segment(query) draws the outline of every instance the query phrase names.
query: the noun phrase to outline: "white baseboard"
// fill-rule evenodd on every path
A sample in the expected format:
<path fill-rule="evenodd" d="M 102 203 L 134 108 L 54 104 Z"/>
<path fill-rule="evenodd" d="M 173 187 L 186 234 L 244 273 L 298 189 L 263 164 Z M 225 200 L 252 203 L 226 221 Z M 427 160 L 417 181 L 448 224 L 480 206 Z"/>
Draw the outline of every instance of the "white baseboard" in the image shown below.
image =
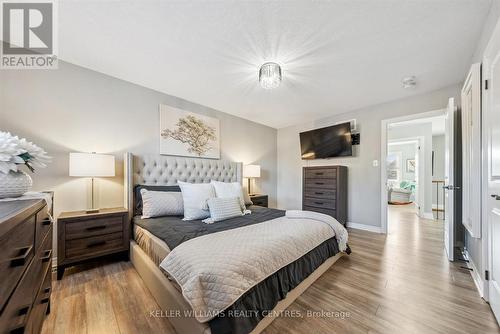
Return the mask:
<path fill-rule="evenodd" d="M 57 257 L 53 257 L 52 260 L 52 270 L 53 272 L 57 270 Z"/>
<path fill-rule="evenodd" d="M 469 255 L 469 253 L 465 249 L 465 253 L 468 260 L 467 265 L 468 268 L 473 269 L 470 272 L 473 280 L 479 293 L 482 298 L 484 297 L 484 290 L 483 288 L 485 283 L 482 278 L 481 274 L 478 270 L 476 266 Z"/>
<path fill-rule="evenodd" d="M 434 214 L 431 212 L 423 212 L 422 215 L 421 219 L 422 218 L 432 220 L 434 220 Z"/>
<path fill-rule="evenodd" d="M 363 230 L 371 232 L 380 233 L 382 233 L 382 231 L 381 227 L 377 226 L 368 225 L 355 223 L 351 222 L 347 222 L 347 227 L 355 229 Z"/>

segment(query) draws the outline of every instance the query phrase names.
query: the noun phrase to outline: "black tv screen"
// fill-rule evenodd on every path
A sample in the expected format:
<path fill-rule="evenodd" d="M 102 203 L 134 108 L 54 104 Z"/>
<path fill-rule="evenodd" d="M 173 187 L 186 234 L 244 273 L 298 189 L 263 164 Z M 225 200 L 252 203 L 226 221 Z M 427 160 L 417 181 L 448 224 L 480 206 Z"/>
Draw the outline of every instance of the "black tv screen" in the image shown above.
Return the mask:
<path fill-rule="evenodd" d="M 303 159 L 317 159 L 346 156 L 352 156 L 352 143 L 350 122 L 345 123 L 300 133 L 301 154 Z"/>

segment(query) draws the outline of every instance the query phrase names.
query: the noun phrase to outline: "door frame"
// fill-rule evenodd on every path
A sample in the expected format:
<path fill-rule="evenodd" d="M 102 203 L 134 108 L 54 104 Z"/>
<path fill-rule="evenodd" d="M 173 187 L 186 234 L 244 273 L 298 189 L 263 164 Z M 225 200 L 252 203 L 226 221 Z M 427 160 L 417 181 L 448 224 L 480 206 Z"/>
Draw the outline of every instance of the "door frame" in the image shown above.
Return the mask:
<path fill-rule="evenodd" d="M 489 281 L 484 278 L 486 269 L 491 274 L 492 263 L 491 248 L 492 243 L 490 229 L 491 229 L 490 210 L 490 202 L 491 200 L 489 192 L 489 169 L 491 166 L 491 144 L 490 140 L 491 136 L 489 127 L 484 125 L 488 124 L 488 117 L 491 112 L 490 96 L 491 90 L 485 89 L 485 81 L 491 79 L 489 76 L 489 63 L 493 56 L 496 48 L 498 48 L 498 40 L 500 37 L 500 19 L 499 19 L 487 45 L 484 52 L 482 62 L 482 76 L 481 80 L 482 100 L 482 111 L 481 115 L 483 127 L 481 128 L 482 136 L 482 143 L 481 147 L 482 163 L 482 208 L 481 212 L 482 220 L 481 232 L 482 246 L 482 256 L 483 272 L 479 273 L 483 284 L 482 298 L 489 302 Z"/>
<path fill-rule="evenodd" d="M 381 137 L 380 170 L 381 180 L 380 184 L 381 200 L 381 234 L 387 234 L 388 228 L 387 220 L 388 216 L 387 212 L 388 208 L 387 179 L 387 175 L 386 171 L 387 165 L 386 160 L 388 149 L 388 143 L 387 132 L 389 124 L 425 118 L 428 118 L 445 115 L 446 110 L 445 106 L 444 108 L 421 113 L 414 114 L 381 120 Z"/>

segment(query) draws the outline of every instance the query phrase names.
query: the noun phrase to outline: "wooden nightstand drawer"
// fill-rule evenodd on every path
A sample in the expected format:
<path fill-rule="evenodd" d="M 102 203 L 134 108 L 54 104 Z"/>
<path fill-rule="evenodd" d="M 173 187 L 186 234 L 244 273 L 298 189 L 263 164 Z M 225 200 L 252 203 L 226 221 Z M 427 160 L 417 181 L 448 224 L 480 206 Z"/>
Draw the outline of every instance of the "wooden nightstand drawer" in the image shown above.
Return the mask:
<path fill-rule="evenodd" d="M 105 253 L 114 251 L 118 249 L 123 248 L 123 234 L 124 233 L 120 232 L 90 237 L 86 238 L 78 239 L 71 240 L 66 242 L 66 258 L 75 258 L 101 255 Z"/>
<path fill-rule="evenodd" d="M 254 196 L 250 196 L 251 202 L 252 200 L 253 205 L 257 206 L 268 207 L 268 196 L 266 195 L 252 195 Z"/>
<path fill-rule="evenodd" d="M 123 216 L 118 216 L 116 217 L 111 217 L 99 218 L 91 220 L 85 220 L 70 222 L 65 223 L 66 240 L 70 240 L 90 237 L 119 232 L 123 230 Z"/>
<path fill-rule="evenodd" d="M 66 267 L 78 264 L 82 262 L 106 255 L 119 254 L 128 260 L 128 256 L 130 237 L 130 222 L 128 219 L 128 210 L 121 208 L 110 208 L 108 209 L 102 209 L 97 212 L 89 212 L 81 211 L 61 213 L 58 219 L 58 255 L 57 260 L 58 264 L 57 275 L 58 279 L 62 278 Z"/>

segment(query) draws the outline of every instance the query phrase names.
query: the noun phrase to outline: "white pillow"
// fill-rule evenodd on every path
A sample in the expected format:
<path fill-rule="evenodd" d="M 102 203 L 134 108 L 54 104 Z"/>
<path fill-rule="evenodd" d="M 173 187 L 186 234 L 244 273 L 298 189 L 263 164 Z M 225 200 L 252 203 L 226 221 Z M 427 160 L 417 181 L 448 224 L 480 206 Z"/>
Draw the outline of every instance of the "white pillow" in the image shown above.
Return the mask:
<path fill-rule="evenodd" d="M 179 181 L 178 184 L 180 186 L 183 199 L 184 209 L 184 216 L 183 220 L 189 221 L 190 220 L 195 220 L 204 219 L 210 216 L 210 213 L 207 205 L 207 201 L 211 198 L 215 197 L 215 193 L 214 188 L 211 184 L 207 183 L 198 183 L 200 184 L 188 183 Z"/>
<path fill-rule="evenodd" d="M 207 201 L 208 206 L 210 211 L 210 217 L 202 221 L 208 224 L 240 216 L 244 214 L 241 208 L 240 198 L 236 197 L 230 198 L 212 198 Z"/>
<path fill-rule="evenodd" d="M 253 205 L 253 203 L 250 198 L 250 196 L 246 188 L 243 188 L 243 191 L 244 201 L 246 205 Z"/>
<path fill-rule="evenodd" d="M 162 216 L 167 216 L 182 215 L 184 211 L 183 206 L 183 201 L 182 194 L 178 192 L 151 191 L 146 189 L 141 189 L 142 205 L 142 218 L 148 218 Z"/>
<path fill-rule="evenodd" d="M 240 202 L 241 208 L 244 211 L 246 202 L 245 204 L 244 192 L 242 187 L 240 183 L 236 182 L 232 182 L 232 183 L 216 181 L 212 180 L 211 183 L 214 187 L 216 196 L 218 198 L 238 198 Z"/>

